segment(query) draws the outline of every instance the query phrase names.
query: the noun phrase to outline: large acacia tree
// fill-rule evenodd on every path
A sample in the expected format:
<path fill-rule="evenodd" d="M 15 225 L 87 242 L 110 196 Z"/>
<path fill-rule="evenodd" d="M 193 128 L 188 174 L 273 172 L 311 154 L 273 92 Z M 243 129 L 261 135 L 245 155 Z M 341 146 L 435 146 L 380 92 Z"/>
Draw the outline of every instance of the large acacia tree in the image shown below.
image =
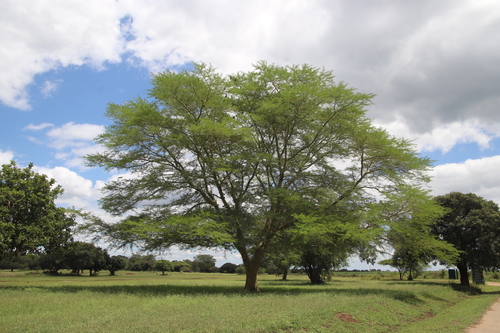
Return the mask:
<path fill-rule="evenodd" d="M 361 210 L 370 199 L 385 193 L 406 182 L 414 184 L 424 181 L 429 161 L 418 157 L 411 142 L 391 137 L 383 130 L 373 126 L 365 114 L 365 107 L 370 104 L 373 95 L 360 93 L 342 83 L 335 83 L 331 72 L 306 65 L 282 67 L 259 62 L 252 71 L 224 76 L 205 64 L 195 64 L 193 70 L 178 73 L 169 71 L 153 75 L 151 89 L 147 98 L 138 98 L 120 105 L 109 104 L 106 114 L 112 122 L 96 140 L 106 151 L 87 156 L 88 164 L 126 172 L 122 177 L 108 183 L 101 204 L 104 209 L 113 214 L 126 217 L 118 224 L 98 222 L 92 226 L 118 245 L 134 244 L 145 249 L 156 249 L 173 245 L 215 247 L 239 251 L 246 269 L 246 291 L 257 291 L 257 273 L 266 250 L 276 236 L 288 229 L 311 226 L 323 216 L 332 223 L 342 223 L 342 219 L 334 218 L 346 203 L 357 204 Z M 368 228 L 368 223 L 359 218 L 359 228 Z"/>

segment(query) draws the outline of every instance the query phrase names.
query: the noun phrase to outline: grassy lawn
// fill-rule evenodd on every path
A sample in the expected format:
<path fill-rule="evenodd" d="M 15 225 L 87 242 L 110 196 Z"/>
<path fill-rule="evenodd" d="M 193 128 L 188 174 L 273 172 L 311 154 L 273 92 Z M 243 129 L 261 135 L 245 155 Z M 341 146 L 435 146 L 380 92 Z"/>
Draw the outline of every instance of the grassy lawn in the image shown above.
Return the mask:
<path fill-rule="evenodd" d="M 463 332 L 465 328 L 479 318 L 484 311 L 500 294 L 500 287 L 483 286 L 480 294 L 477 289 L 463 290 L 447 280 L 425 279 L 409 282 L 396 280 L 396 275 L 360 274 L 353 276 L 334 275 L 331 282 L 322 286 L 311 286 L 304 275 L 291 275 L 289 281 L 281 281 L 273 275 L 261 275 L 259 285 L 262 292 L 257 294 L 243 293 L 244 276 L 232 274 L 172 273 L 164 276 L 149 272 L 119 272 L 117 276 L 109 276 L 104 271 L 98 277 L 64 275 L 49 276 L 36 272 L 16 272 L 0 271 L 0 332 L 233 332 L 444 332 L 448 331 Z"/>

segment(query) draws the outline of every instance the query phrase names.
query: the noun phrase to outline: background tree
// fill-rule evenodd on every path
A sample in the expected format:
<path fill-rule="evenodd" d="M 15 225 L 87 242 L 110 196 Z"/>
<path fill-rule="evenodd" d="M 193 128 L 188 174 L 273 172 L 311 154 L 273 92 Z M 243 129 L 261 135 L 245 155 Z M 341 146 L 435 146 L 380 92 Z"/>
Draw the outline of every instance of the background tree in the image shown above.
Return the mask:
<path fill-rule="evenodd" d="M 110 275 L 115 275 L 116 271 L 124 270 L 126 266 L 128 260 L 125 260 L 123 256 L 113 256 L 109 258 L 108 263 L 107 269 L 110 271 Z"/>
<path fill-rule="evenodd" d="M 157 272 L 158 271 L 162 272 L 162 275 L 165 275 L 165 272 L 174 270 L 171 262 L 167 260 L 157 260 L 155 263 L 154 268 Z"/>
<path fill-rule="evenodd" d="M 222 273 L 235 273 L 237 266 L 236 264 L 230 263 L 229 262 L 224 264 L 219 268 L 219 271 Z"/>
<path fill-rule="evenodd" d="M 56 207 L 55 200 L 64 190 L 57 185 L 54 179 L 49 179 L 44 175 L 39 174 L 33 171 L 33 163 L 25 168 L 19 168 L 13 160 L 10 164 L 3 165 L 0 174 L 0 257 L 23 255 L 29 253 L 38 253 L 45 249 L 50 250 L 55 249 L 71 240 L 71 228 L 75 225 L 74 218 L 66 213 L 65 209 Z"/>
<path fill-rule="evenodd" d="M 129 258 L 127 266 L 127 270 L 136 271 L 148 271 L 152 270 L 155 264 L 156 260 L 154 255 L 150 254 L 144 255 L 138 254 L 134 254 Z"/>
<path fill-rule="evenodd" d="M 89 275 L 95 274 L 100 271 L 108 268 L 109 256 L 106 250 L 104 250 L 90 243 L 80 242 L 74 242 L 65 255 L 68 267 L 78 274 L 85 269 L 89 270 Z"/>
<path fill-rule="evenodd" d="M 390 137 L 385 131 L 374 127 L 365 115 L 364 107 L 370 104 L 372 95 L 359 93 L 342 83 L 336 85 L 331 72 L 306 65 L 281 67 L 259 62 L 252 71 L 225 77 L 204 64 L 195 64 L 192 71 L 158 73 L 153 76 L 153 85 L 148 99 L 138 98 L 122 105 L 110 104 L 106 114 L 113 122 L 97 140 L 107 151 L 87 156 L 88 165 L 128 171 L 130 175 L 108 183 L 101 204 L 106 211 L 118 216 L 132 212 L 140 206 L 145 207 L 116 225 L 95 220 L 91 228 L 118 245 L 126 246 L 132 244 L 145 249 L 159 249 L 178 244 L 190 247 L 217 247 L 240 252 L 246 271 L 245 291 L 258 291 L 257 276 L 264 255 L 276 235 L 296 226 L 295 214 L 306 212 L 327 219 L 340 203 L 366 200 L 390 191 L 394 184 L 409 182 L 416 184 L 424 180 L 429 161 L 418 157 L 411 142 Z"/>
<path fill-rule="evenodd" d="M 64 252 L 58 252 L 57 254 L 49 253 L 45 253 L 40 255 L 39 260 L 40 268 L 52 274 L 56 274 L 59 270 L 64 269 L 68 267 L 66 258 Z"/>
<path fill-rule="evenodd" d="M 193 270 L 192 267 L 192 262 L 188 260 L 180 261 L 174 261 L 176 260 L 172 261 L 173 269 L 176 272 L 190 272 Z"/>
<path fill-rule="evenodd" d="M 291 266 L 298 266 L 300 263 L 300 253 L 298 247 L 294 244 L 292 244 L 292 238 L 290 233 L 283 233 L 276 236 L 272 243 L 270 245 L 263 259 L 261 266 L 265 269 L 267 273 L 282 276 L 282 280 L 286 281 Z"/>
<path fill-rule="evenodd" d="M 216 264 L 216 260 L 212 255 L 204 254 L 199 254 L 194 257 L 192 263 L 192 267 L 193 271 L 198 272 L 202 272 L 209 273 L 217 271 L 215 264 Z"/>
<path fill-rule="evenodd" d="M 436 202 L 446 209 L 446 214 L 442 217 L 436 220 L 432 227 L 432 231 L 437 237 L 454 245 L 457 250 L 461 251 L 459 258 L 455 261 L 448 262 L 457 266 L 460 274 L 460 281 L 462 285 L 469 285 L 468 269 L 491 269 L 500 267 L 500 216 L 498 204 L 471 193 L 465 194 L 458 192 L 452 192 L 448 194 L 435 197 Z"/>
<path fill-rule="evenodd" d="M 411 187 L 401 187 L 398 191 L 388 196 L 388 200 L 379 203 L 372 210 L 379 210 L 387 225 L 386 240 L 387 244 L 393 251 L 392 258 L 386 261 L 382 261 L 382 264 L 387 264 L 399 270 L 401 280 L 407 271 L 409 272 L 408 280 L 411 280 L 429 264 L 441 261 L 452 262 L 458 259 L 458 252 L 452 244 L 438 238 L 432 232 L 431 225 L 444 215 L 444 209 L 430 196 L 429 192 Z"/>

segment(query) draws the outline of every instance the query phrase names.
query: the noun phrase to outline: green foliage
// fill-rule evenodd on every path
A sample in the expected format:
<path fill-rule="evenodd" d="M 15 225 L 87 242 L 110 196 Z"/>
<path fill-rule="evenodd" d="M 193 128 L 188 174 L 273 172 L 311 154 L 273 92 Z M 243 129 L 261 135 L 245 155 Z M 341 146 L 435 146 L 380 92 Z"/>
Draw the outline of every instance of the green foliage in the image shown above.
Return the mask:
<path fill-rule="evenodd" d="M 165 272 L 172 271 L 173 271 L 173 266 L 171 262 L 167 260 L 157 260 L 155 263 L 154 268 L 157 272 L 158 271 L 162 272 L 162 275 L 165 275 Z"/>
<path fill-rule="evenodd" d="M 87 156 L 88 165 L 127 171 L 130 175 L 107 183 L 101 206 L 115 216 L 137 211 L 116 225 L 94 219 L 88 230 L 100 232 L 118 246 L 136 246 L 148 250 L 162 249 L 174 245 L 193 247 L 218 247 L 239 252 L 246 268 L 246 290 L 256 291 L 258 270 L 266 252 L 276 236 L 297 228 L 306 233 L 308 228 L 317 229 L 316 224 L 307 221 L 322 221 L 327 229 L 341 229 L 340 238 L 360 240 L 355 232 L 363 233 L 369 229 L 361 216 L 344 227 L 343 209 L 349 206 L 360 212 L 381 193 L 390 193 L 393 187 L 402 183 L 418 184 L 427 180 L 425 173 L 430 161 L 418 157 L 411 142 L 394 138 L 384 131 L 373 126 L 365 116 L 365 107 L 370 104 L 373 95 L 360 93 L 342 83 L 334 83 L 332 72 L 306 65 L 282 67 L 259 62 L 252 71 L 225 77 L 205 64 L 195 64 L 192 71 L 158 73 L 153 76 L 149 98 L 138 98 L 120 105 L 110 103 L 106 113 L 112 123 L 96 141 L 107 149 L 103 152 Z M 333 250 L 341 254 L 351 247 L 349 241 Z M 339 235 L 335 233 L 329 243 L 336 248 Z"/>
<path fill-rule="evenodd" d="M 110 271 L 110 275 L 115 275 L 115 272 L 120 270 L 124 270 L 127 264 L 128 260 L 129 259 L 123 256 L 113 256 L 109 258 L 108 263 L 107 269 Z"/>
<path fill-rule="evenodd" d="M 452 192 L 446 195 L 438 196 L 435 198 L 436 202 L 446 209 L 446 214 L 442 217 L 436 220 L 432 227 L 435 235 L 444 240 L 454 245 L 460 252 L 460 256 L 457 260 L 448 262 L 456 265 L 460 272 L 460 280 L 463 285 L 469 285 L 468 270 L 472 268 L 491 269 L 500 267 L 500 213 L 498 205 L 472 193 L 465 194 L 458 192 Z"/>
<path fill-rule="evenodd" d="M 153 269 L 156 260 L 154 255 L 150 254 L 146 255 L 134 254 L 129 258 L 126 269 L 128 270 L 135 271 L 149 271 Z"/>
<path fill-rule="evenodd" d="M 65 256 L 67 254 L 60 252 L 56 253 L 58 254 L 47 253 L 40 255 L 39 262 L 40 260 L 40 268 L 52 274 L 56 273 L 60 270 L 68 267 L 67 262 L 67 260 Z"/>
<path fill-rule="evenodd" d="M 208 273 L 217 271 L 215 264 L 216 264 L 216 260 L 212 255 L 204 254 L 199 254 L 193 258 L 192 265 L 192 267 L 193 271 L 198 272 L 203 272 Z"/>
<path fill-rule="evenodd" d="M 105 269 L 108 269 L 109 256 L 106 250 L 104 250 L 90 243 L 80 242 L 74 242 L 65 254 L 65 257 L 68 267 L 78 274 L 83 270 L 89 270 L 89 275 L 91 275 Z"/>
<path fill-rule="evenodd" d="M 236 273 L 240 275 L 246 274 L 246 270 L 244 266 L 245 265 L 240 265 L 236 268 L 235 273 Z"/>
<path fill-rule="evenodd" d="M 55 251 L 60 247 L 71 241 L 71 228 L 75 225 L 74 216 L 67 214 L 66 210 L 56 207 L 55 200 L 64 190 L 56 184 L 54 179 L 49 179 L 44 175 L 38 174 L 32 170 L 33 164 L 25 168 L 19 168 L 13 160 L 10 164 L 2 165 L 0 172 L 0 257 L 19 255 L 30 253 L 39 253 L 44 250 L 48 252 Z"/>
<path fill-rule="evenodd" d="M 192 267 L 192 262 L 188 260 L 183 260 L 185 261 L 172 261 L 173 269 L 176 272 L 190 272 L 193 270 Z"/>
<path fill-rule="evenodd" d="M 12 270 L 17 269 L 28 269 L 33 270 L 40 269 L 40 263 L 39 256 L 34 254 L 26 254 L 28 255 L 16 256 L 8 256 L 0 260 L 0 269 L 8 269 Z"/>
<path fill-rule="evenodd" d="M 424 270 L 426 266 L 432 262 L 451 262 L 458 259 L 458 251 L 449 243 L 438 238 L 432 232 L 431 225 L 437 219 L 441 218 L 444 214 L 443 208 L 436 203 L 427 191 L 407 186 L 400 188 L 388 197 L 388 201 L 383 201 L 377 204 L 380 214 L 388 223 L 386 238 L 388 244 L 393 250 L 392 259 L 381 262 L 397 269 L 400 274 L 400 280 L 408 272 L 408 280 L 411 280 Z"/>
<path fill-rule="evenodd" d="M 224 273 L 235 273 L 238 266 L 236 264 L 230 263 L 229 262 L 224 264 L 219 268 L 219 272 Z"/>

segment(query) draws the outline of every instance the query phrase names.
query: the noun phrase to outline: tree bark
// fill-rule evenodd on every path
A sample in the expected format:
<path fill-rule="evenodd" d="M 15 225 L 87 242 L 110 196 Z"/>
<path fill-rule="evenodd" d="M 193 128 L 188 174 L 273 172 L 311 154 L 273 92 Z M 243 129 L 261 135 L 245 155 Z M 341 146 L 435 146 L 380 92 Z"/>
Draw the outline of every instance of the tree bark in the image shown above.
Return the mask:
<path fill-rule="evenodd" d="M 468 275 L 467 264 L 465 260 L 461 260 L 457 265 L 458 271 L 459 269 L 460 279 L 460 284 L 466 286 L 470 286 L 469 277 Z"/>
<path fill-rule="evenodd" d="M 306 271 L 312 285 L 317 285 L 322 284 L 325 282 L 322 277 L 321 275 L 322 269 L 314 265 L 309 264 L 306 268 Z"/>
<path fill-rule="evenodd" d="M 285 281 L 287 280 L 288 272 L 289 268 L 287 267 L 286 267 L 283 272 L 282 280 Z"/>
<path fill-rule="evenodd" d="M 257 280 L 258 280 L 258 274 L 259 266 L 261 265 L 256 265 L 253 259 L 249 265 L 245 265 L 246 273 L 246 279 L 245 286 L 244 290 L 248 292 L 259 292 Z"/>
<path fill-rule="evenodd" d="M 245 249 L 239 251 L 242 257 L 243 262 L 246 272 L 246 279 L 245 286 L 244 290 L 248 292 L 259 292 L 258 285 L 258 274 L 261 264 L 264 253 L 263 249 L 257 249 L 252 257 L 249 256 Z"/>

